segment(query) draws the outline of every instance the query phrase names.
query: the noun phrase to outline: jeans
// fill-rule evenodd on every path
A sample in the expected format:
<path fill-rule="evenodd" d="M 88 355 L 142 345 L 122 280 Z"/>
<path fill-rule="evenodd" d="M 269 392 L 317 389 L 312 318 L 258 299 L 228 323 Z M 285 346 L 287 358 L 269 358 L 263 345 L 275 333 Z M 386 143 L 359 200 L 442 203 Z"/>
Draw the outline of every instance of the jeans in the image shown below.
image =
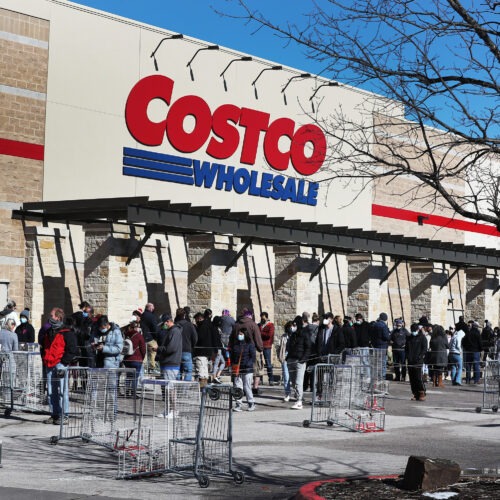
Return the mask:
<path fill-rule="evenodd" d="M 67 367 L 60 363 L 59 363 L 47 372 L 48 384 L 51 388 L 50 395 L 50 402 L 49 406 L 52 416 L 57 417 L 62 416 L 62 406 L 64 410 L 64 415 L 68 415 L 69 411 L 69 391 L 67 375 Z"/>
<path fill-rule="evenodd" d="M 457 353 L 449 353 L 448 359 L 451 370 L 451 377 L 452 383 L 456 385 L 456 384 L 461 385 L 461 382 L 463 363 L 461 354 Z"/>
<path fill-rule="evenodd" d="M 182 352 L 182 356 L 181 361 L 180 368 L 179 372 L 177 376 L 177 380 L 192 381 L 193 363 L 192 356 L 192 352 Z"/>
<path fill-rule="evenodd" d="M 474 382 L 478 383 L 480 379 L 480 352 L 464 352 L 465 370 L 466 379 L 466 383 L 470 383 L 471 379 L 471 372 L 473 369 Z"/>
<path fill-rule="evenodd" d="M 303 401 L 303 384 L 304 376 L 306 368 L 306 363 L 300 363 L 298 360 L 290 359 L 287 361 L 290 378 L 291 383 L 293 387 L 297 397 L 297 401 Z"/>
<path fill-rule="evenodd" d="M 273 376 L 272 355 L 272 348 L 264 348 L 263 351 L 265 362 L 265 364 L 267 371 L 268 378 L 270 385 L 273 381 Z"/>
<path fill-rule="evenodd" d="M 288 396 L 291 394 L 290 382 L 290 378 L 288 368 L 287 361 L 283 361 L 282 366 L 283 386 L 284 384 L 285 395 Z"/>
<path fill-rule="evenodd" d="M 396 381 L 405 380 L 406 376 L 406 362 L 405 351 L 401 349 L 393 349 L 393 357 L 394 369 Z"/>
<path fill-rule="evenodd" d="M 218 349 L 217 354 L 213 363 L 212 375 L 215 377 L 220 371 L 221 373 L 225 366 L 225 360 L 222 349 Z"/>
<path fill-rule="evenodd" d="M 174 381 L 178 379 L 177 378 L 179 371 L 179 367 L 167 366 L 161 366 L 161 374 L 164 380 L 170 381 Z"/>
<path fill-rule="evenodd" d="M 253 373 L 247 373 L 245 374 L 241 374 L 233 379 L 233 383 L 234 381 L 234 386 L 239 388 L 243 390 L 246 396 L 248 404 L 254 404 L 254 397 L 252 391 Z M 241 406 L 242 401 L 241 399 L 236 401 L 236 406 Z"/>
<path fill-rule="evenodd" d="M 125 368 L 135 369 L 135 374 L 127 373 L 127 377 L 125 385 L 127 390 L 131 390 L 132 387 L 137 388 L 138 381 L 142 371 L 143 367 L 143 363 L 139 361 L 123 361 Z"/>

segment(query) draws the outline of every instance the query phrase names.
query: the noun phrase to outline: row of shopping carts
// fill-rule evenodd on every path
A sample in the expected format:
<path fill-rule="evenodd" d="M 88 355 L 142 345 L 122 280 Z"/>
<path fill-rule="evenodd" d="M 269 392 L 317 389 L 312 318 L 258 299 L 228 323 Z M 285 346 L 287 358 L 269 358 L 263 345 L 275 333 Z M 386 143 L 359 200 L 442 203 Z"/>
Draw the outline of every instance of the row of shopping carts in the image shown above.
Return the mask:
<path fill-rule="evenodd" d="M 233 469 L 232 442 L 232 411 L 233 401 L 242 397 L 241 390 L 225 384 L 205 387 L 201 393 L 198 382 L 171 381 L 143 378 L 140 390 L 136 391 L 135 370 L 123 368 L 114 369 L 78 367 L 69 367 L 51 376 L 56 377 L 49 386 L 48 396 L 42 363 L 38 352 L 0 353 L 0 405 L 4 407 L 6 418 L 15 410 L 47 413 L 51 387 L 60 386 L 61 404 L 66 418 L 61 418 L 57 433 L 49 439 L 54 446 L 63 440 L 78 439 L 105 447 L 117 455 L 117 478 L 127 479 L 138 477 L 176 473 L 195 477 L 201 487 L 208 487 L 213 476 L 231 477 L 236 484 L 242 484 L 245 479 L 243 473 Z"/>
<path fill-rule="evenodd" d="M 303 421 L 303 427 L 308 427 L 313 423 L 325 423 L 329 426 L 337 425 L 358 432 L 379 432 L 385 430 L 385 398 L 389 390 L 388 383 L 385 379 L 385 365 L 386 349 L 377 349 L 361 348 L 351 350 L 340 355 L 332 355 L 327 358 L 325 363 L 317 364 L 314 369 L 314 377 L 311 412 L 311 418 Z"/>
<path fill-rule="evenodd" d="M 495 360 L 487 359 L 483 369 L 483 396 L 482 405 L 476 407 L 476 412 L 479 413 L 484 409 L 489 409 L 494 413 L 498 412 L 500 404 L 500 360 L 496 359 Z"/>

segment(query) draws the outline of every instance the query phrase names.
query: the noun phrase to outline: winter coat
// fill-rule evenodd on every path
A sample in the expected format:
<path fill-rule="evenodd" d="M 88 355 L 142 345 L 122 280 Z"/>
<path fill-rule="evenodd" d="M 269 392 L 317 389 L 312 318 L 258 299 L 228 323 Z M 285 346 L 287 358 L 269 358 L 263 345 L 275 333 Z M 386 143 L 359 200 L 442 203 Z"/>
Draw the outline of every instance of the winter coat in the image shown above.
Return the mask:
<path fill-rule="evenodd" d="M 26 323 L 22 323 L 14 330 L 17 335 L 18 341 L 20 343 L 35 343 L 35 332 L 33 326 L 28 322 Z"/>
<path fill-rule="evenodd" d="M 481 352 L 482 350 L 481 337 L 478 329 L 474 327 L 467 331 L 466 331 L 465 335 L 462 341 L 462 348 L 464 353 L 469 352 Z"/>
<path fill-rule="evenodd" d="M 50 346 L 44 351 L 43 362 L 46 367 L 51 368 L 55 367 L 59 362 L 65 366 L 66 366 L 75 361 L 79 353 L 75 332 L 67 327 L 63 327 L 56 332 Z"/>
<path fill-rule="evenodd" d="M 222 335 L 222 339 L 226 346 L 233 329 L 236 321 L 235 320 L 232 316 L 226 315 L 220 316 Z"/>
<path fill-rule="evenodd" d="M 481 340 L 482 350 L 487 352 L 490 348 L 494 346 L 494 342 L 495 336 L 493 331 L 491 327 L 487 326 L 485 327 L 484 327 L 481 333 Z"/>
<path fill-rule="evenodd" d="M 371 324 L 370 332 L 370 338 L 373 348 L 382 349 L 387 348 L 391 336 L 390 331 L 386 323 L 380 319 Z"/>
<path fill-rule="evenodd" d="M 182 319 L 175 323 L 181 328 L 182 334 L 182 352 L 186 352 L 193 353 L 196 344 L 198 339 L 198 335 L 195 326 L 189 321 L 185 319 Z"/>
<path fill-rule="evenodd" d="M 358 346 L 356 333 L 353 327 L 354 326 L 345 325 L 341 327 L 341 332 L 344 338 L 345 348 L 357 348 Z"/>
<path fill-rule="evenodd" d="M 122 358 L 121 353 L 123 349 L 123 337 L 119 326 L 114 323 L 110 323 L 110 330 L 105 334 L 101 334 L 98 340 L 104 343 L 103 348 L 97 355 L 98 365 L 102 364 L 104 368 L 119 368 Z"/>
<path fill-rule="evenodd" d="M 404 350 L 407 338 L 410 334 L 405 328 L 401 328 L 397 329 L 395 327 L 391 334 L 390 340 L 393 350 Z"/>
<path fill-rule="evenodd" d="M 198 336 L 196 345 L 194 349 L 194 355 L 197 356 L 211 358 L 216 351 L 218 342 L 216 336 L 215 328 L 210 318 L 207 318 L 199 324 L 197 328 L 197 332 Z"/>
<path fill-rule="evenodd" d="M 259 327 L 263 344 L 263 348 L 267 349 L 272 348 L 274 340 L 275 328 L 272 322 L 268 321 L 267 323 L 263 324 L 259 324 Z"/>
<path fill-rule="evenodd" d="M 436 335 L 438 336 L 431 337 L 429 347 L 430 345 L 430 352 L 428 361 L 428 365 L 436 367 L 443 367 L 447 365 L 448 361 L 448 355 L 447 351 L 449 348 L 447 337 L 444 335 Z"/>
<path fill-rule="evenodd" d="M 416 336 L 412 335 L 412 334 L 407 338 L 405 346 L 405 351 L 408 365 L 422 365 L 424 361 L 425 353 L 427 352 L 428 346 L 427 341 L 423 333 L 419 332 Z"/>
<path fill-rule="evenodd" d="M 150 311 L 146 310 L 141 315 L 140 323 L 144 338 L 146 343 L 156 339 L 157 335 L 158 320 L 154 313 Z"/>
<path fill-rule="evenodd" d="M 233 333 L 229 341 L 230 347 L 233 341 L 234 342 L 237 337 L 238 332 L 243 328 L 246 328 L 250 336 L 251 341 L 255 346 L 258 352 L 263 352 L 263 343 L 259 327 L 250 317 L 243 316 L 237 319 L 239 320 L 235 324 L 233 329 Z"/>
<path fill-rule="evenodd" d="M 161 329 L 158 335 L 158 345 L 156 357 L 156 361 L 159 362 L 161 366 L 166 366 L 179 367 L 182 359 L 182 329 L 178 324 L 174 324 L 171 328 L 165 329 Z"/>
<path fill-rule="evenodd" d="M 16 334 L 10 330 L 4 329 L 2 328 L 0 331 L 0 351 L 5 352 L 10 352 L 19 350 L 18 343 L 18 338 Z"/>
<path fill-rule="evenodd" d="M 142 362 L 146 354 L 146 346 L 144 338 L 140 329 L 131 327 L 129 327 L 125 333 L 125 338 L 131 340 L 134 350 L 133 354 L 124 357 L 124 361 L 135 361 Z"/>
<path fill-rule="evenodd" d="M 287 362 L 291 360 L 296 360 L 300 363 L 304 363 L 308 361 L 310 355 L 311 349 L 311 343 L 309 335 L 302 331 L 303 330 L 298 330 L 291 334 L 288 344 L 288 354 L 286 358 Z"/>
<path fill-rule="evenodd" d="M 287 332 L 285 332 L 280 339 L 280 341 L 277 350 L 277 357 L 280 363 L 286 362 L 286 358 L 288 349 L 288 343 L 290 338 L 290 334 Z"/>
<path fill-rule="evenodd" d="M 236 340 L 233 344 L 232 349 L 230 354 L 231 364 L 234 365 L 238 364 L 241 353 L 240 370 L 240 374 L 244 374 L 253 373 L 253 366 L 255 362 L 256 356 L 256 348 L 252 343 L 243 341 Z"/>
<path fill-rule="evenodd" d="M 369 322 L 364 321 L 360 324 L 354 323 L 354 328 L 356 332 L 358 347 L 370 347 Z"/>

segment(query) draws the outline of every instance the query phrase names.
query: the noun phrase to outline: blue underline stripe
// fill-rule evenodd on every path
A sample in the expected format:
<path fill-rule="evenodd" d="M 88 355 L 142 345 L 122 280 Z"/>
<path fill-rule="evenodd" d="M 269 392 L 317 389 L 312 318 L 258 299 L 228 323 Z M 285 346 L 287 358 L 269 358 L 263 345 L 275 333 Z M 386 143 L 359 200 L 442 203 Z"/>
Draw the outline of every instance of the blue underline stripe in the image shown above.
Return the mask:
<path fill-rule="evenodd" d="M 184 166 L 192 166 L 192 161 L 190 158 L 186 158 L 172 155 L 157 153 L 149 151 L 126 147 L 124 147 L 123 152 L 124 156 L 140 158 L 147 159 L 159 162 L 167 163 Z"/>
<path fill-rule="evenodd" d="M 127 166 L 143 168 L 143 169 L 161 171 L 177 174 L 189 176 L 193 176 L 193 167 L 188 167 L 170 164 L 171 163 L 161 163 L 144 159 L 139 158 L 127 157 L 123 157 L 123 164 Z"/>
<path fill-rule="evenodd" d="M 161 172 L 157 171 L 145 170 L 138 168 L 123 166 L 123 175 L 131 176 L 164 181 L 177 183 L 189 185 L 193 185 L 194 181 L 193 177 L 189 177 Z"/>

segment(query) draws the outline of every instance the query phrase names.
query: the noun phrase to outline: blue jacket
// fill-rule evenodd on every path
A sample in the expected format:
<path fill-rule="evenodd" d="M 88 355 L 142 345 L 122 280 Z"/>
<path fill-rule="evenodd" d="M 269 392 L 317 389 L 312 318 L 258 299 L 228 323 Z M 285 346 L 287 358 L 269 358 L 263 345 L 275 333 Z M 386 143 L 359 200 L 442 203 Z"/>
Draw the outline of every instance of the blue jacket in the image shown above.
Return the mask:
<path fill-rule="evenodd" d="M 389 341 L 391 337 L 390 331 L 386 323 L 379 319 L 372 324 L 370 330 L 370 337 L 371 343 L 374 348 L 387 348 Z"/>
<path fill-rule="evenodd" d="M 119 368 L 122 358 L 121 354 L 123 347 L 123 337 L 120 329 L 117 324 L 111 323 L 111 327 L 105 338 L 102 353 L 104 356 L 104 368 Z"/>
<path fill-rule="evenodd" d="M 244 374 L 253 373 L 253 367 L 256 357 L 256 349 L 254 344 L 241 341 L 235 340 L 230 354 L 231 358 L 231 363 L 234 365 L 238 364 L 239 358 L 241 353 L 240 370 L 240 374 Z"/>

